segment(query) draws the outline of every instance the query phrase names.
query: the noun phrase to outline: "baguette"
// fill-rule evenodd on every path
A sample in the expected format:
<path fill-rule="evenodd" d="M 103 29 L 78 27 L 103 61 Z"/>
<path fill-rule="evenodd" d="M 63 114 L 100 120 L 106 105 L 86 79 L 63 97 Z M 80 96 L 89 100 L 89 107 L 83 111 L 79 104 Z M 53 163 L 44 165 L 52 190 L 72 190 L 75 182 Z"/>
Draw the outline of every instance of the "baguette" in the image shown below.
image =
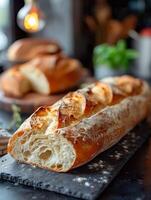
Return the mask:
<path fill-rule="evenodd" d="M 40 55 L 49 54 L 55 54 L 59 52 L 60 52 L 61 49 L 59 45 L 55 42 L 51 40 L 46 39 L 32 38 L 26 38 L 15 41 L 9 48 L 8 51 L 7 56 L 10 61 L 17 62 L 26 62 Z"/>
<path fill-rule="evenodd" d="M 90 85 L 87 87 L 68 94 L 52 106 L 41 107 L 28 118 L 14 134 L 9 141 L 8 148 L 8 153 L 12 155 L 17 160 L 20 162 L 31 164 L 39 167 L 58 172 L 66 172 L 72 169 L 80 166 L 90 161 L 99 154 L 118 142 L 128 131 L 135 127 L 135 125 L 148 116 L 150 106 L 151 94 L 149 85 L 144 81 L 128 76 L 120 76 L 122 77 L 108 78 Z"/>

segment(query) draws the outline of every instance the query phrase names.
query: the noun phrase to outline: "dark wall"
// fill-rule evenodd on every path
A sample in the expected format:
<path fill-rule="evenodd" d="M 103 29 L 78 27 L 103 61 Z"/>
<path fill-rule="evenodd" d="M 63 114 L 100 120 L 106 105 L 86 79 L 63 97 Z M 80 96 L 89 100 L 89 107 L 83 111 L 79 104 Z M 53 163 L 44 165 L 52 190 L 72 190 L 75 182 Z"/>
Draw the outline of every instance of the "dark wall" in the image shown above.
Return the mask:
<path fill-rule="evenodd" d="M 14 41 L 21 38 L 28 37 L 28 34 L 20 29 L 17 24 L 17 14 L 20 9 L 24 6 L 24 0 L 12 0 L 10 1 L 11 3 L 11 12 L 10 10 L 11 14 L 12 27 L 13 39 L 12 37 L 13 41 Z"/>

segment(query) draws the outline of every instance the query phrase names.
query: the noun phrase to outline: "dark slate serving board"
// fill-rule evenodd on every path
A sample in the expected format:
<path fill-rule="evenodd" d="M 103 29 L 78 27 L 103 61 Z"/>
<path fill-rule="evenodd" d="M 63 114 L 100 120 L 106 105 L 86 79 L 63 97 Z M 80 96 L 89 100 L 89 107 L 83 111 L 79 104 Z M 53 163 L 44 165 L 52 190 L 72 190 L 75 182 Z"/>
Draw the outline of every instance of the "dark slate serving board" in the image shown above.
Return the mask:
<path fill-rule="evenodd" d="M 44 170 L 27 165 L 17 163 L 14 159 L 7 155 L 0 159 L 0 179 L 7 180 L 19 184 L 27 185 L 32 186 L 36 188 L 45 189 L 51 191 L 53 191 L 71 196 L 91 200 L 96 199 L 104 190 L 117 174 L 121 169 L 124 165 L 136 151 L 145 141 L 149 136 L 151 132 L 148 123 L 145 121 L 140 124 L 128 134 L 116 145 L 110 149 L 103 153 L 97 157 L 92 161 L 86 165 L 68 173 L 56 173 Z"/>

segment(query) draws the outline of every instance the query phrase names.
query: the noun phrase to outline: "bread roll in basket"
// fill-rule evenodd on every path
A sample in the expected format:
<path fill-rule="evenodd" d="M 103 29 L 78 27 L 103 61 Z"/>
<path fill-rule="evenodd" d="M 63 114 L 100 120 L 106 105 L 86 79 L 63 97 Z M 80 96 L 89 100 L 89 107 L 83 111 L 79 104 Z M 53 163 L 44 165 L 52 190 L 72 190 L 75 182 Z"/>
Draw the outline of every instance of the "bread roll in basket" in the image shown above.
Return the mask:
<path fill-rule="evenodd" d="M 87 87 L 68 94 L 52 106 L 47 106 L 41 107 L 28 118 L 14 134 L 10 140 L 8 146 L 8 152 L 19 162 L 31 164 L 39 167 L 58 172 L 66 172 L 72 169 L 80 166 L 90 161 L 99 154 L 118 142 L 126 133 L 142 120 L 148 116 L 150 108 L 151 94 L 149 85 L 144 81 L 128 76 L 120 76 L 122 77 L 107 78 L 90 85 Z"/>

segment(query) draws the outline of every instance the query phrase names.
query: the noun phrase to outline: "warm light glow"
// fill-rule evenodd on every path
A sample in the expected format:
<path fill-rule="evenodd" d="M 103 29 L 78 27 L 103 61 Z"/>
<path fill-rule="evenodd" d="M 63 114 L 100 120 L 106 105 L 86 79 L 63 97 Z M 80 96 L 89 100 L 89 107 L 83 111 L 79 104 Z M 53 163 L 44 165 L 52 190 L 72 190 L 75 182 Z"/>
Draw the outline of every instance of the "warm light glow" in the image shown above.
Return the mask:
<path fill-rule="evenodd" d="M 29 1 L 25 1 L 25 5 L 19 11 L 17 15 L 17 22 L 19 27 L 23 30 L 30 33 L 35 33 L 42 30 L 44 27 L 46 23 L 45 20 L 45 15 L 38 6 L 37 4 L 37 0 L 27 0 Z"/>
<path fill-rule="evenodd" d="M 29 13 L 25 16 L 24 21 L 24 26 L 26 30 L 31 31 L 37 31 L 39 28 L 39 19 L 38 14 L 34 12 L 35 13 Z"/>

